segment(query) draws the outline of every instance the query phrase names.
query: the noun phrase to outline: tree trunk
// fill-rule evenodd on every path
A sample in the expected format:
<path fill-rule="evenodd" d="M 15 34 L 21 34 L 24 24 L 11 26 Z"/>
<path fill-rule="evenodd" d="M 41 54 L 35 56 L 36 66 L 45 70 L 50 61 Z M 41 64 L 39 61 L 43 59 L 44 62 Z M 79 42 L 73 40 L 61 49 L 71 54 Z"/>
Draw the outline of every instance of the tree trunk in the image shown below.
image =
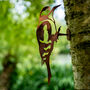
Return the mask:
<path fill-rule="evenodd" d="M 90 0 L 64 0 L 65 11 L 66 17 L 65 17 L 67 25 L 71 32 L 71 39 L 70 43 L 71 49 L 72 62 L 74 77 L 75 89 L 81 90 L 84 89 L 82 90 L 86 90 L 90 89 Z"/>
<path fill-rule="evenodd" d="M 0 90 L 8 90 L 9 86 L 10 86 L 9 81 L 10 83 L 10 78 L 11 74 L 14 70 L 16 66 L 16 62 L 14 62 L 10 61 L 10 57 L 14 58 L 16 57 L 9 54 L 5 56 L 3 64 L 3 68 L 4 68 L 1 74 L 0 75 Z"/>

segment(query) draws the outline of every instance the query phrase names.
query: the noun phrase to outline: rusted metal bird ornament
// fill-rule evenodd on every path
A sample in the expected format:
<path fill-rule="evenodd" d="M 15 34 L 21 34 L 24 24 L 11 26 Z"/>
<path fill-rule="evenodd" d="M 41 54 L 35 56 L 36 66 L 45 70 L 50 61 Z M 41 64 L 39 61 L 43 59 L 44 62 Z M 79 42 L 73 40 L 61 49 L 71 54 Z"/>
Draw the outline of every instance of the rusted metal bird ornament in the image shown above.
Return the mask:
<path fill-rule="evenodd" d="M 37 40 L 38 42 L 40 55 L 42 60 L 42 64 L 45 63 L 46 63 L 48 74 L 48 85 L 50 82 L 51 75 L 50 64 L 50 60 L 49 62 L 50 56 L 51 55 L 53 48 L 55 40 L 56 42 L 58 38 L 58 37 L 64 35 L 69 35 L 67 34 L 62 34 L 60 33 L 61 25 L 58 30 L 57 30 L 55 21 L 53 15 L 54 12 L 56 8 L 57 8 L 61 5 L 56 5 L 58 6 L 55 6 L 50 10 L 50 7 L 48 6 L 45 7 L 41 10 L 39 19 L 39 23 L 37 27 L 36 36 L 37 34 Z M 48 38 L 47 43 L 43 42 L 44 40 L 44 26 L 47 26 Z M 52 34 L 52 29 L 51 25 L 49 21 L 52 21 L 54 24 L 56 32 L 55 34 Z M 48 10 L 51 11 L 46 15 L 40 15 L 45 11 Z M 50 18 L 49 17 L 51 13 L 52 15 L 52 19 Z M 40 25 L 41 20 L 42 22 Z"/>

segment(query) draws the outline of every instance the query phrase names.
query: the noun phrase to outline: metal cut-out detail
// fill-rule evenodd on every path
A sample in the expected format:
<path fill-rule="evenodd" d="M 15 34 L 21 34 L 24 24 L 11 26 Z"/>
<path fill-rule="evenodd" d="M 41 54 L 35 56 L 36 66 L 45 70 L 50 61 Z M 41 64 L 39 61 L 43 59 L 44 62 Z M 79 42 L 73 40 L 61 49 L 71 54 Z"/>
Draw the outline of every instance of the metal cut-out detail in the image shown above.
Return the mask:
<path fill-rule="evenodd" d="M 50 83 L 51 73 L 49 61 L 50 56 L 52 52 L 55 40 L 56 42 L 59 36 L 67 35 L 67 39 L 70 40 L 70 31 L 71 30 L 67 29 L 67 34 L 65 34 L 59 33 L 61 28 L 61 25 L 58 30 L 57 32 L 56 24 L 54 19 L 53 14 L 56 8 L 57 8 L 61 5 L 58 5 L 54 7 L 51 9 L 51 11 L 50 10 L 50 8 L 51 7 L 47 6 L 42 9 L 40 13 L 39 22 L 36 33 L 37 37 L 38 44 L 39 46 L 39 50 L 42 61 L 42 65 L 44 63 L 46 63 L 48 74 L 48 83 Z M 48 35 L 48 39 L 47 42 L 49 43 L 45 43 L 43 42 L 44 40 L 44 28 L 45 24 L 47 27 Z M 52 30 L 50 22 L 48 20 L 52 21 L 54 23 L 56 32 L 55 34 L 52 34 Z M 48 10 L 50 11 L 48 14 L 46 15 L 40 15 L 44 12 L 42 11 L 45 11 Z M 50 14 L 52 14 L 52 19 L 50 18 L 49 17 Z M 43 22 L 40 24 L 40 23 L 42 20 Z"/>

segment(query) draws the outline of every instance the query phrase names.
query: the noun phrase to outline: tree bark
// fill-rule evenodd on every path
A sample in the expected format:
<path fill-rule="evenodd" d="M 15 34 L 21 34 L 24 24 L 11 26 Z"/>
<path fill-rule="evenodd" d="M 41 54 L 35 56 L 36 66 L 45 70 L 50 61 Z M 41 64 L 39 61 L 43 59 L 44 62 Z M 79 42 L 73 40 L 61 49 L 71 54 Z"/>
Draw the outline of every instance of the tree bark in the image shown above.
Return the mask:
<path fill-rule="evenodd" d="M 71 38 L 70 45 L 71 49 L 72 63 L 73 71 L 74 75 L 74 79 L 75 89 L 81 90 L 84 89 L 82 90 L 86 90 L 90 89 L 90 0 L 64 0 L 64 4 L 66 17 L 65 17 L 67 25 L 71 32 Z"/>

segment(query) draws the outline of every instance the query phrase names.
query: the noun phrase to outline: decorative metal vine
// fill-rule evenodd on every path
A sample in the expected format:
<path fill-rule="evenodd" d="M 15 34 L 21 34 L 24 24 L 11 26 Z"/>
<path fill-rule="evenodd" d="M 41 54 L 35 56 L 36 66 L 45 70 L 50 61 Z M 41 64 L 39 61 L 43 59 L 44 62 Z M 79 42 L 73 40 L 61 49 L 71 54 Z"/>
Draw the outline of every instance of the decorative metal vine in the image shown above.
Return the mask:
<path fill-rule="evenodd" d="M 50 83 L 51 73 L 49 61 L 50 56 L 52 52 L 55 40 L 56 42 L 59 36 L 67 35 L 67 38 L 69 41 L 70 37 L 70 32 L 68 28 L 67 30 L 67 34 L 64 34 L 60 33 L 61 25 L 58 29 L 58 31 L 56 25 L 53 15 L 53 14 L 56 8 L 57 8 L 61 5 L 56 5 L 58 6 L 55 6 L 50 10 L 50 7 L 48 6 L 44 7 L 41 11 L 40 13 L 39 22 L 36 33 L 37 37 L 38 44 L 39 46 L 39 50 L 42 61 L 42 65 L 44 63 L 46 63 L 48 74 L 48 83 Z M 44 40 L 44 28 L 45 24 L 47 26 L 48 36 L 48 38 L 47 43 L 43 42 Z M 52 30 L 51 25 L 49 21 L 49 20 L 53 22 L 55 27 L 56 33 L 54 34 L 52 34 Z M 51 11 L 46 15 L 40 15 L 45 11 L 48 10 Z M 52 14 L 52 19 L 50 18 L 49 17 L 50 14 Z M 41 20 L 42 22 L 40 25 Z"/>

